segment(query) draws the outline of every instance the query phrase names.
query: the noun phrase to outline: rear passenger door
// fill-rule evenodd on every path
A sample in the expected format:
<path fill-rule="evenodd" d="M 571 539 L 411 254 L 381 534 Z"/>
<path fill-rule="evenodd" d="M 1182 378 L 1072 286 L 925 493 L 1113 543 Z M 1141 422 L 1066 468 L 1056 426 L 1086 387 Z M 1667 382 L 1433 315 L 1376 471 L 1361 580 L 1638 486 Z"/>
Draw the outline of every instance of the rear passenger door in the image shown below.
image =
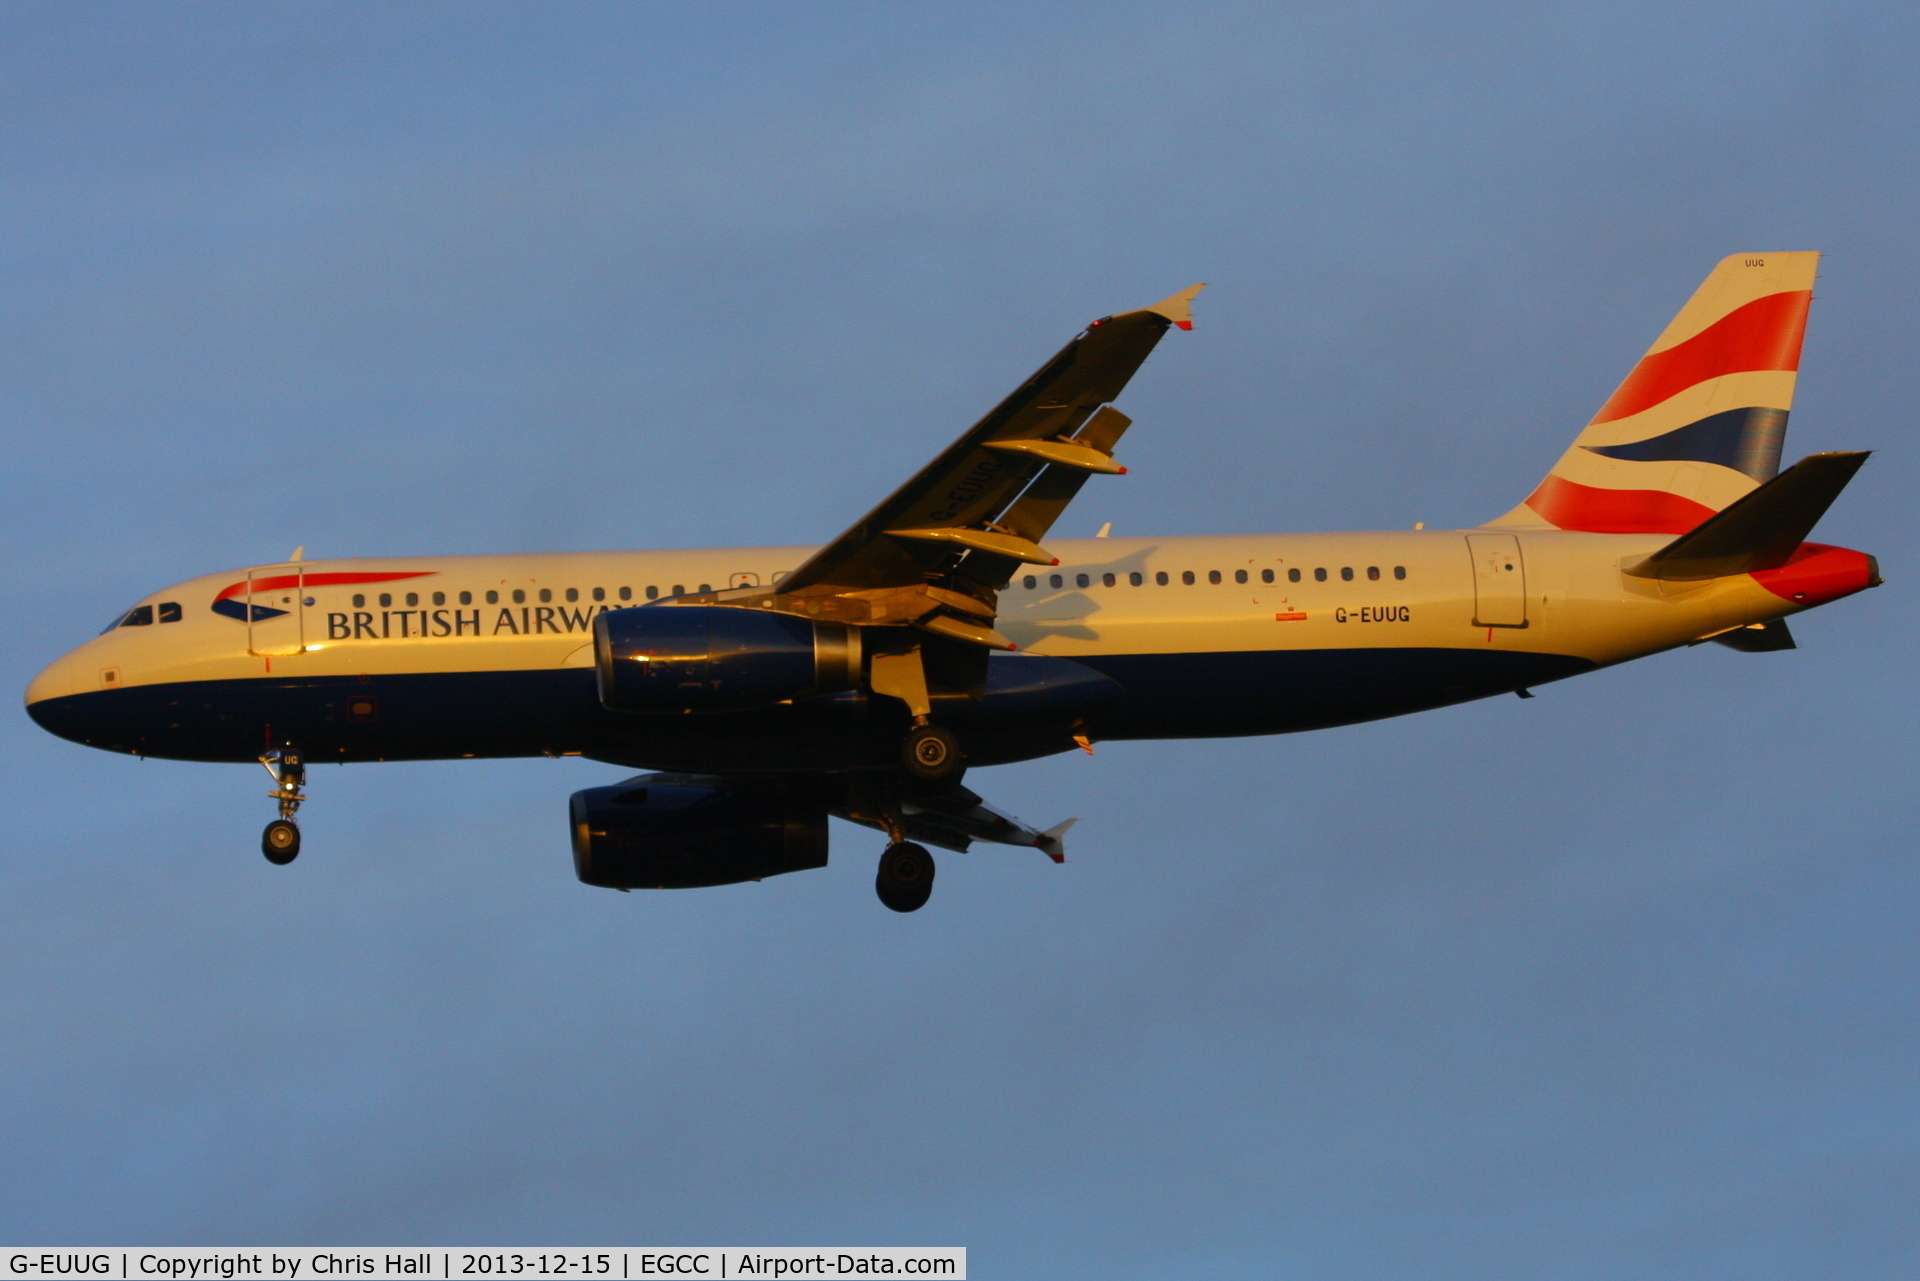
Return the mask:
<path fill-rule="evenodd" d="M 1514 534 L 1467 534 L 1466 540 L 1474 568 L 1475 607 L 1474 624 L 1480 627 L 1508 627 L 1523 628 L 1527 626 L 1525 573 L 1519 542 Z"/>

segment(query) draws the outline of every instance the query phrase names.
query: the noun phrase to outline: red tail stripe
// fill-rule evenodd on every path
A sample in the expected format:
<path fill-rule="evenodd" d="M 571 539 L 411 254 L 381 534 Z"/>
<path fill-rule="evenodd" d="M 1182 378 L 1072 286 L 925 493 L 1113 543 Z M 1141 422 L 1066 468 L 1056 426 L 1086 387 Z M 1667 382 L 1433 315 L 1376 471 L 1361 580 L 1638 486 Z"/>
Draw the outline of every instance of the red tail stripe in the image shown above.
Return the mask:
<path fill-rule="evenodd" d="M 1789 291 L 1758 298 L 1732 311 L 1701 332 L 1671 348 L 1644 357 L 1595 416 L 1592 423 L 1613 421 L 1644 411 L 1705 380 L 1733 373 L 1764 370 L 1797 371 L 1811 291 Z"/>
<path fill-rule="evenodd" d="M 1673 493 L 1653 490 L 1623 490 L 1589 487 L 1550 474 L 1525 504 L 1561 530 L 1604 533 L 1657 533 L 1680 534 L 1689 531 L 1714 514 L 1713 509 Z"/>
<path fill-rule="evenodd" d="M 255 592 L 277 590 L 300 585 L 319 586 L 389 582 L 431 575 L 437 571 L 417 571 L 402 573 L 352 572 L 319 573 L 304 575 L 284 575 L 252 581 Z M 243 580 L 223 589 L 215 598 L 215 602 L 246 593 L 248 584 Z"/>

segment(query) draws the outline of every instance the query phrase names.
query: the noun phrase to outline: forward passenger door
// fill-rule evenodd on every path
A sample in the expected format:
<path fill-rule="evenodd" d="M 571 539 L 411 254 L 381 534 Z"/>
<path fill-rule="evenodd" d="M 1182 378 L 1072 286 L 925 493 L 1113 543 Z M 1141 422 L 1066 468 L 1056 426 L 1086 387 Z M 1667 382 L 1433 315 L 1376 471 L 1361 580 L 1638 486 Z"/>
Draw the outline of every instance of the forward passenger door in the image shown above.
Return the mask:
<path fill-rule="evenodd" d="M 249 652 L 257 656 L 300 654 L 304 648 L 304 567 L 300 563 L 252 568 L 248 571 L 246 596 Z"/>

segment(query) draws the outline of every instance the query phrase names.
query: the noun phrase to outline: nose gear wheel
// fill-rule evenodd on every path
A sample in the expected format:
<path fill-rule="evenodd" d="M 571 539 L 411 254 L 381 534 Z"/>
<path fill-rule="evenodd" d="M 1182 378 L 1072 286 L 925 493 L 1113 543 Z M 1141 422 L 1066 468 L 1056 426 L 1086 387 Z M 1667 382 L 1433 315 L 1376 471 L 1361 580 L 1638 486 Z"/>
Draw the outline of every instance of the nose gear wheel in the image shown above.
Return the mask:
<path fill-rule="evenodd" d="M 301 839 L 294 817 L 305 798 L 302 790 L 305 774 L 303 757 L 297 749 L 281 748 L 268 751 L 258 759 L 277 783 L 276 790 L 268 794 L 278 802 L 280 817 L 267 825 L 262 835 L 261 849 L 268 862 L 283 866 L 292 862 L 299 854 Z"/>

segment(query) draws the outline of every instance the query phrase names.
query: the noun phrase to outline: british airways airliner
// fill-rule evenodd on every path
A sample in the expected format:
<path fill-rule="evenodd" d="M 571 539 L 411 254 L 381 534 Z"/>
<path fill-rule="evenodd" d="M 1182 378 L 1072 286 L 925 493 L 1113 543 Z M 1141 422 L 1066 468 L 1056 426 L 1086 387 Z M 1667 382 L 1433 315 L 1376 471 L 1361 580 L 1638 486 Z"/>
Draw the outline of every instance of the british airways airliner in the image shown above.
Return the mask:
<path fill-rule="evenodd" d="M 920 472 L 826 547 L 303 561 L 230 570 L 156 591 L 39 674 L 25 693 L 29 714 L 51 733 L 110 752 L 267 766 L 279 812 L 261 841 L 274 864 L 295 859 L 309 764 L 572 754 L 650 772 L 571 797 L 571 848 L 580 881 L 616 889 L 713 886 L 825 865 L 830 814 L 886 833 L 875 888 L 886 907 L 908 913 L 927 903 L 936 867 L 925 845 L 962 852 L 976 841 L 1031 847 L 1062 861 L 1064 824 L 1041 831 L 995 809 L 962 783 L 964 772 L 1118 740 L 1278 734 L 1348 724 L 1505 694 L 1704 640 L 1755 653 L 1793 648 L 1785 618 L 1881 583 L 1872 556 L 1805 540 L 1867 454 L 1820 453 L 1778 470 L 1818 254 L 1736 254 L 1717 266 L 1528 498 L 1490 523 L 1468 530 L 1043 540 L 1089 477 L 1124 474 L 1113 450 L 1131 421 L 1111 403 L 1170 327 L 1188 328 L 1196 286 L 1150 307 L 1097 320 Z"/>

